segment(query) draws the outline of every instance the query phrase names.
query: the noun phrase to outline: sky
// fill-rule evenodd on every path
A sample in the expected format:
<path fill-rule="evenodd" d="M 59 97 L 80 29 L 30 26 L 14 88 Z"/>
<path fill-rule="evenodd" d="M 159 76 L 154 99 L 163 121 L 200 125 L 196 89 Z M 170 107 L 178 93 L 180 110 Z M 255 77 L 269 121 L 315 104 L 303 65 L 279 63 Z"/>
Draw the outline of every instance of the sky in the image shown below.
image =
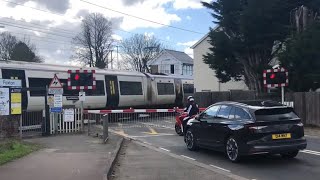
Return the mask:
<path fill-rule="evenodd" d="M 174 50 L 183 51 L 193 58 L 193 50 L 189 48 L 208 33 L 210 27 L 214 27 L 213 20 L 209 10 L 205 8 L 200 4 L 201 0 L 0 0 L 0 32 L 6 31 L 11 33 L 21 39 L 28 39 L 36 46 L 38 54 L 44 59 L 46 63 L 77 65 L 77 62 L 71 59 L 73 54 L 71 41 L 80 31 L 81 20 L 89 13 L 100 13 L 113 22 L 113 37 L 118 40 L 126 39 L 136 33 L 140 33 L 156 37 L 167 47 Z M 168 27 L 169 26 L 177 27 L 185 30 Z M 210 2 L 210 0 L 204 0 L 203 1 Z M 121 60 L 121 54 L 119 56 Z"/>

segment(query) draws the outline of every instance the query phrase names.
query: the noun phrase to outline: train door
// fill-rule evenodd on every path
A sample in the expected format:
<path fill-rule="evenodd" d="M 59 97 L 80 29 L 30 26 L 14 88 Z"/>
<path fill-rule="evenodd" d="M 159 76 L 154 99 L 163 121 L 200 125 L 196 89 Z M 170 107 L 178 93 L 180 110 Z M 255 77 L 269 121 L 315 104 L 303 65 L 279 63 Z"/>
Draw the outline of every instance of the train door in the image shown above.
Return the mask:
<path fill-rule="evenodd" d="M 26 82 L 25 71 L 23 70 L 18 70 L 6 69 L 2 69 L 2 78 L 5 79 L 20 79 L 22 82 L 22 87 L 26 87 Z M 28 104 L 28 100 L 27 91 L 22 91 L 22 109 L 25 110 L 27 109 Z"/>
<path fill-rule="evenodd" d="M 113 108 L 117 107 L 119 103 L 119 93 L 118 84 L 118 80 L 117 76 L 107 75 L 105 77 L 106 90 L 107 96 L 107 102 L 106 107 Z"/>
<path fill-rule="evenodd" d="M 183 104 L 183 96 L 182 87 L 182 83 L 181 79 L 174 79 L 175 87 L 175 92 L 176 96 L 175 103 L 176 106 L 182 106 Z"/>

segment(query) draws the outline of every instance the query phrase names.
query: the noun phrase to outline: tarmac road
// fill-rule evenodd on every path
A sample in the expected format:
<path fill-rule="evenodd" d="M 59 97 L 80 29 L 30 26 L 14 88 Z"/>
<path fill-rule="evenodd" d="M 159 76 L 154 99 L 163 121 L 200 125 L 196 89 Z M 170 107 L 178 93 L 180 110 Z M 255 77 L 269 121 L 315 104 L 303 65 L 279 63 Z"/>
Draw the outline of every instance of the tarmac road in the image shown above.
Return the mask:
<path fill-rule="evenodd" d="M 167 126 L 163 126 L 163 122 L 159 125 L 155 124 L 159 121 L 151 123 L 141 125 L 124 127 L 122 126 L 110 126 L 110 131 L 124 136 L 133 138 L 150 145 L 157 147 L 163 151 L 168 152 L 196 161 L 206 164 L 218 169 L 243 177 L 250 179 L 265 180 L 284 180 L 288 179 L 293 180 L 315 180 L 320 178 L 320 138 L 312 137 L 307 137 L 308 143 L 307 150 L 300 152 L 296 159 L 286 160 L 277 155 L 271 156 L 255 156 L 249 157 L 239 163 L 231 163 L 224 155 L 224 154 L 208 150 L 201 149 L 195 152 L 189 151 L 186 147 L 182 136 L 178 136 L 175 132 L 173 126 L 174 122 L 168 122 Z"/>

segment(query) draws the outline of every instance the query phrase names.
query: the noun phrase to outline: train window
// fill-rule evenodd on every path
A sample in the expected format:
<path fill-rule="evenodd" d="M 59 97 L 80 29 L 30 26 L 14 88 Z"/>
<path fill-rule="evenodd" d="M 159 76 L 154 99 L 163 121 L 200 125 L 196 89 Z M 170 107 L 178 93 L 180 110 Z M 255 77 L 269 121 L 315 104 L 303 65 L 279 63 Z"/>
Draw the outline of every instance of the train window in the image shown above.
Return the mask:
<path fill-rule="evenodd" d="M 52 80 L 53 79 L 47 78 L 29 78 L 29 87 L 42 87 L 49 86 Z M 104 85 L 104 81 L 96 81 L 96 90 L 85 90 L 87 96 L 104 96 L 105 94 Z M 67 85 L 67 80 L 65 79 L 60 79 L 60 80 L 64 87 L 63 86 L 64 92 L 63 96 L 78 96 L 79 90 L 68 90 Z M 45 95 L 45 91 L 30 91 L 30 96 L 43 96 Z"/>
<path fill-rule="evenodd" d="M 118 82 L 120 83 L 120 91 L 121 95 L 143 95 L 142 87 L 142 83 L 140 82 L 133 82 L 123 81 Z"/>
<path fill-rule="evenodd" d="M 158 95 L 174 95 L 174 84 L 172 83 L 157 83 Z"/>
<path fill-rule="evenodd" d="M 185 94 L 193 94 L 194 92 L 194 85 L 192 84 L 184 84 L 183 86 L 183 90 Z"/>
<path fill-rule="evenodd" d="M 49 86 L 50 82 L 51 84 L 52 79 L 48 78 L 29 78 L 29 87 L 44 87 Z M 30 96 L 45 96 L 45 90 L 31 90 L 30 92 Z"/>

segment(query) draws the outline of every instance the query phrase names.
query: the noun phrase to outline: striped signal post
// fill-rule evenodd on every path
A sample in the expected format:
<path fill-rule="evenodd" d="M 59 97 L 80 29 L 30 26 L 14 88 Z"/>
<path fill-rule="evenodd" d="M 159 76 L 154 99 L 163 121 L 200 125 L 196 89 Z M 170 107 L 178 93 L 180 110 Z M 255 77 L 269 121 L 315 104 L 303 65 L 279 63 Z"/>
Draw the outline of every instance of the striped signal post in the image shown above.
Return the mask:
<path fill-rule="evenodd" d="M 68 89 L 71 90 L 80 90 L 79 97 L 81 92 L 81 94 L 84 94 L 84 90 L 94 90 L 96 89 L 96 85 L 95 70 L 85 70 L 82 69 L 78 70 L 68 70 L 69 77 L 68 80 Z M 84 129 L 84 125 L 83 108 L 84 110 L 83 100 L 80 100 L 81 104 L 81 130 L 83 133 Z"/>
<path fill-rule="evenodd" d="M 284 103 L 284 87 L 288 86 L 289 83 L 288 72 L 285 68 L 280 68 L 276 69 L 272 69 L 264 70 L 263 74 L 264 86 L 265 88 L 280 87 L 281 87 L 281 100 L 283 105 Z"/>

